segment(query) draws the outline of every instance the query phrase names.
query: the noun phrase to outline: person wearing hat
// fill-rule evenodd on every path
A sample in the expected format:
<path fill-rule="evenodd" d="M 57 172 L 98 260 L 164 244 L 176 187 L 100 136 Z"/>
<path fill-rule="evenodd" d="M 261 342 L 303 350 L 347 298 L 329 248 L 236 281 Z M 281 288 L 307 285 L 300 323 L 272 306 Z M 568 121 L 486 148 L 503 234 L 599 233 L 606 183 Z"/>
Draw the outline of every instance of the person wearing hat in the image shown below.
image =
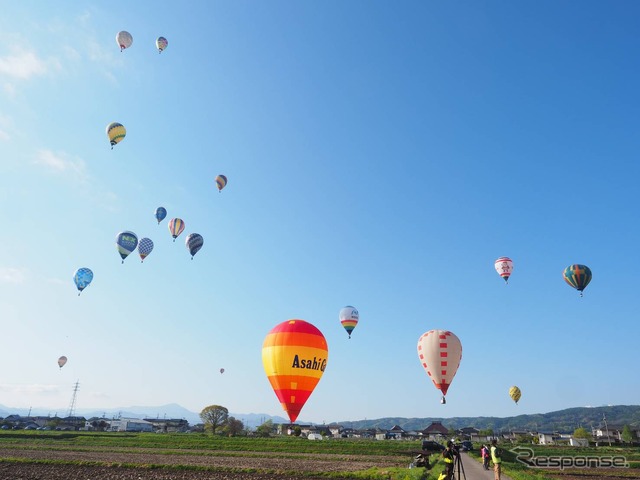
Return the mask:
<path fill-rule="evenodd" d="M 491 442 L 491 458 L 494 465 L 494 480 L 501 480 L 501 471 L 502 453 L 501 449 L 497 447 L 497 440 L 493 439 Z"/>

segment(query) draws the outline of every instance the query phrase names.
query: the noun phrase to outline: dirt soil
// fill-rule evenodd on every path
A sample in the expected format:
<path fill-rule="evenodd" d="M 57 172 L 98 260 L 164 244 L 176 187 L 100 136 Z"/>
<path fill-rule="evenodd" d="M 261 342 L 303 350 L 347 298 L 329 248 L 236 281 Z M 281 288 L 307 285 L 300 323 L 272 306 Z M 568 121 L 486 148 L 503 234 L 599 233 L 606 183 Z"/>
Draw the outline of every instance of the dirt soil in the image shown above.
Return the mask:
<path fill-rule="evenodd" d="M 267 457 L 263 454 L 238 456 L 238 452 L 218 452 L 212 453 L 194 452 L 174 454 L 162 454 L 146 452 L 142 449 L 135 452 L 113 451 L 106 452 L 87 450 L 83 451 L 58 449 L 51 450 L 13 449 L 0 449 L 0 480 L 208 480 L 285 480 L 301 478 L 314 479 L 313 473 L 330 472 L 352 472 L 371 468 L 406 467 L 411 459 L 406 457 L 305 454 L 288 454 L 287 458 Z M 52 463 L 25 463 L 19 459 L 76 462 L 100 462 L 102 465 L 64 465 Z M 198 470 L 179 469 L 174 466 L 198 467 Z M 251 469 L 255 472 L 234 472 L 233 469 Z"/>

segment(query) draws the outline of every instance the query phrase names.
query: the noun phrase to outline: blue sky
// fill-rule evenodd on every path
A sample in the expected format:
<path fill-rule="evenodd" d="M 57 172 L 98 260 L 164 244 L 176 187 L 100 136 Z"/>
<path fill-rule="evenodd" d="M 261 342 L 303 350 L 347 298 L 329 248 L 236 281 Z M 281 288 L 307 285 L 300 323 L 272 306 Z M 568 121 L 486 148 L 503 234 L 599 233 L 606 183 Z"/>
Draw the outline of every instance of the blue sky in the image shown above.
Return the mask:
<path fill-rule="evenodd" d="M 4 2 L 0 21 L 0 206 L 5 225 L 0 248 L 0 366 L 0 405 L 67 410 L 74 381 L 80 381 L 77 408 L 105 408 L 178 403 L 196 412 L 217 403 L 234 412 L 284 415 L 260 363 L 262 342 L 270 329 L 289 318 L 303 318 L 322 330 L 330 347 L 327 370 L 299 417 L 301 421 L 323 422 L 385 417 L 509 416 L 578 406 L 638 403 L 640 386 L 628 369 L 637 362 L 638 319 L 634 267 L 638 263 L 637 186 L 639 50 L 638 2 L 512 1 L 476 2 L 293 1 L 141 2 L 120 6 L 74 1 L 60 3 Z M 416 345 L 421 334 L 435 328 L 452 330 L 463 343 L 463 359 L 444 406 L 417 358 Z M 135 254 L 121 264 L 114 238 L 122 229 L 153 239 L 156 248 L 142 265 Z M 573 262 L 589 265 L 594 277 L 583 298 L 563 282 L 562 271 Z M 337 318 L 344 305 L 356 305 L 361 319 L 349 341 Z M 71 277 L 78 267 L 91 267 L 96 277 L 79 298 Z M 511 256 L 516 267 L 507 286 L 494 271 L 493 261 L 500 256 Z M 126 125 L 127 137 L 111 151 L 104 129 L 113 120 Z M 204 236 L 204 247 L 191 262 L 183 240 L 192 231 Z M 185 220 L 186 230 L 173 244 L 166 223 L 175 216 Z M 133 47 L 121 53 L 114 39 L 120 29 L 133 33 Z M 168 209 L 168 220 L 157 226 L 153 215 L 158 205 Z M 514 383 L 524 392 L 517 407 L 507 395 Z M 222 172 L 230 181 L 218 194 L 214 178 Z M 160 34 L 170 41 L 160 56 L 154 41 Z M 61 371 L 55 362 L 61 354 L 70 359 Z"/>

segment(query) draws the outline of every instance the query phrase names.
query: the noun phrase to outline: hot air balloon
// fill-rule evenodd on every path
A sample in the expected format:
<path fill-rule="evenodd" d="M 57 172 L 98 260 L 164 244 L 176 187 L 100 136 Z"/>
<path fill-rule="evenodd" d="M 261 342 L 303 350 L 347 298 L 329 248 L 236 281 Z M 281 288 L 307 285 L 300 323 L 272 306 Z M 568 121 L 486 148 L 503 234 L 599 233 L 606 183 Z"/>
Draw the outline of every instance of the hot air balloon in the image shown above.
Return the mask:
<path fill-rule="evenodd" d="M 124 138 L 126 134 L 126 130 L 124 126 L 117 122 L 111 122 L 106 128 L 106 132 L 109 139 L 111 145 L 111 149 Z"/>
<path fill-rule="evenodd" d="M 155 214 L 155 218 L 157 219 L 158 224 L 160 224 L 163 219 L 166 218 L 167 212 L 165 208 L 163 207 L 158 207 L 156 210 Z"/>
<path fill-rule="evenodd" d="M 345 306 L 340 310 L 339 314 L 339 318 L 342 325 L 350 337 L 353 330 L 356 326 L 359 319 L 359 315 L 358 311 L 355 307 L 351 306 Z"/>
<path fill-rule="evenodd" d="M 563 277 L 567 284 L 568 284 L 579 291 L 581 298 L 583 295 L 583 291 L 591 281 L 592 277 L 592 273 L 588 266 L 578 264 L 574 264 L 566 268 L 563 273 Z"/>
<path fill-rule="evenodd" d="M 227 177 L 224 175 L 220 174 L 215 179 L 217 187 L 220 193 L 227 183 Z"/>
<path fill-rule="evenodd" d="M 125 31 L 120 31 L 116 36 L 116 41 L 119 46 L 120 46 L 121 52 L 125 49 L 130 47 L 132 44 L 133 40 L 132 36 L 129 32 Z"/>
<path fill-rule="evenodd" d="M 507 284 L 510 276 L 513 270 L 513 264 L 512 260 L 508 257 L 500 257 L 495 261 L 494 266 L 498 274 L 504 279 Z"/>
<path fill-rule="evenodd" d="M 168 44 L 168 42 L 166 38 L 161 36 L 156 39 L 156 46 L 160 54 L 161 52 L 167 48 Z"/>
<path fill-rule="evenodd" d="M 60 356 L 58 360 L 58 364 L 60 369 L 67 363 L 67 357 L 65 356 Z"/>
<path fill-rule="evenodd" d="M 83 267 L 76 270 L 73 277 L 74 282 L 79 292 L 78 297 L 84 289 L 90 284 L 93 278 L 93 272 L 88 268 Z"/>
<path fill-rule="evenodd" d="M 154 244 L 152 240 L 148 238 L 141 238 L 138 244 L 138 249 L 139 255 L 141 259 L 141 263 L 143 263 L 144 259 L 151 253 L 154 247 Z"/>
<path fill-rule="evenodd" d="M 300 412 L 322 376 L 325 370 L 328 358 L 328 348 L 326 340 L 322 333 L 312 324 L 300 319 L 293 319 L 281 323 L 274 327 L 267 335 L 263 343 L 262 354 L 263 367 L 271 385 L 284 410 L 288 415 L 291 423 L 295 422 Z"/>
<path fill-rule="evenodd" d="M 189 251 L 191 255 L 191 259 L 193 260 L 194 255 L 202 248 L 203 244 L 203 237 L 199 234 L 193 233 L 188 235 L 185 242 L 186 246 Z"/>
<path fill-rule="evenodd" d="M 174 242 L 177 237 L 183 232 L 185 228 L 185 224 L 183 220 L 179 218 L 174 218 L 169 221 L 168 227 L 171 234 Z"/>
<path fill-rule="evenodd" d="M 119 253 L 122 259 L 122 263 L 124 263 L 124 259 L 135 250 L 138 244 L 138 239 L 135 233 L 128 231 L 123 231 L 118 234 L 116 238 L 116 245 Z"/>
<path fill-rule="evenodd" d="M 441 330 L 430 330 L 422 335 L 418 340 L 417 349 L 419 358 L 423 367 L 433 382 L 436 388 L 442 392 L 442 396 L 441 403 L 446 403 L 445 397 L 449 387 L 459 367 L 462 356 L 462 346 L 460 341 L 456 335 L 449 331 Z"/>
<path fill-rule="evenodd" d="M 220 368 L 220 374 L 223 374 L 225 370 L 224 368 Z"/>
<path fill-rule="evenodd" d="M 521 397 L 521 390 L 516 386 L 511 386 L 509 390 L 509 394 L 513 401 L 517 404 Z"/>

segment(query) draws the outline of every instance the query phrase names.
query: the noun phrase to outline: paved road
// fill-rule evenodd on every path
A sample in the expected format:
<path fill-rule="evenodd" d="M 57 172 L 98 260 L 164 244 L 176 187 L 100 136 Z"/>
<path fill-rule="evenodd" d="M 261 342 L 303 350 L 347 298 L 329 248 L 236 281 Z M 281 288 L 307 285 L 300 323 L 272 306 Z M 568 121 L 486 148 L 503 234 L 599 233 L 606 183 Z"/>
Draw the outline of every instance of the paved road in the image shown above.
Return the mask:
<path fill-rule="evenodd" d="M 474 458 L 469 456 L 466 452 L 461 452 L 462 467 L 464 468 L 465 477 L 461 475 L 462 480 L 466 477 L 466 480 L 494 480 L 494 474 L 492 466 L 488 471 L 483 469 L 482 464 Z M 501 480 L 511 480 L 511 478 L 503 474 L 501 476 Z"/>

